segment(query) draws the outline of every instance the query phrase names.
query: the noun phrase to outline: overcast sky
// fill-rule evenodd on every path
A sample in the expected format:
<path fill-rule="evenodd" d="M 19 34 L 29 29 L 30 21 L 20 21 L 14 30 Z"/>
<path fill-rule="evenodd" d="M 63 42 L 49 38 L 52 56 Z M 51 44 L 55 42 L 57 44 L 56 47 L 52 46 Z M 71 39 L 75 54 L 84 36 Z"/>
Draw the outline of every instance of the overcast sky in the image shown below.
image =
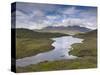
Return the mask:
<path fill-rule="evenodd" d="M 48 26 L 72 26 L 77 25 L 82 27 L 86 27 L 92 29 L 96 29 L 97 27 L 97 8 L 95 7 L 78 6 L 65 5 L 45 4 L 28 3 L 17 3 L 16 6 L 16 27 L 19 28 L 37 29 L 41 29 Z"/>

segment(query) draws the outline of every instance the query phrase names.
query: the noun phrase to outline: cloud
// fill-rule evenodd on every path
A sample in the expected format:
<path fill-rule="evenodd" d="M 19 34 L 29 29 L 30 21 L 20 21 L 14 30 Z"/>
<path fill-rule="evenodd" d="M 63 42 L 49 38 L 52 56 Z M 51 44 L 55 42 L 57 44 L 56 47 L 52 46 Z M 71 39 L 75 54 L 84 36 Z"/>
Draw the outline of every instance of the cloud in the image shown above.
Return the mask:
<path fill-rule="evenodd" d="M 17 4 L 16 11 L 16 24 L 17 28 L 21 28 L 36 29 L 41 29 L 48 26 L 72 26 L 77 25 L 82 27 L 86 27 L 92 29 L 96 29 L 97 27 L 97 13 L 96 8 L 90 7 L 82 7 L 76 6 L 56 5 L 52 4 L 54 5 L 46 4 L 34 4 L 24 3 L 20 4 L 21 3 Z"/>
<path fill-rule="evenodd" d="M 66 26 L 64 27 L 71 26 L 76 26 L 85 27 L 91 29 L 96 29 L 97 27 L 97 25 L 92 24 L 94 23 L 89 22 L 85 19 L 77 18 L 66 18 L 68 19 L 63 19 L 62 22 L 56 22 L 51 25 L 54 26 Z"/>
<path fill-rule="evenodd" d="M 61 13 L 68 15 L 72 15 L 79 12 L 80 11 L 75 8 L 77 7 L 70 7 L 66 9 Z"/>
<path fill-rule="evenodd" d="M 96 29 L 97 28 L 96 24 L 93 23 L 89 21 L 86 20 L 88 19 L 75 18 L 69 18 L 65 20 L 63 20 L 63 25 L 66 26 L 67 25 L 68 26 L 72 26 L 77 25 L 81 27 L 84 27 L 92 29 Z"/>
<path fill-rule="evenodd" d="M 54 20 L 58 18 L 58 16 L 47 16 L 46 15 L 47 19 L 52 20 Z"/>

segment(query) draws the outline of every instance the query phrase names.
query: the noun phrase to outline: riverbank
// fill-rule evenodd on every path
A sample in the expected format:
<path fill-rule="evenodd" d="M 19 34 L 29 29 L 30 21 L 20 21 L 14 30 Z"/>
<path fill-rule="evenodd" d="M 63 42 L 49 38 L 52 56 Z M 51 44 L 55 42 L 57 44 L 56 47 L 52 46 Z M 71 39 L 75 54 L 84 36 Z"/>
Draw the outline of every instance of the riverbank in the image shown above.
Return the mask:
<path fill-rule="evenodd" d="M 31 56 L 36 55 L 36 54 L 44 52 L 49 51 L 53 49 L 54 49 L 54 47 L 50 45 L 54 42 L 53 41 L 47 38 L 39 38 L 41 39 L 37 38 L 39 39 L 34 38 L 32 39 L 28 38 L 22 39 L 17 38 L 16 41 L 16 50 L 17 48 L 16 55 L 17 59 L 18 59 Z"/>
<path fill-rule="evenodd" d="M 25 57 L 21 59 L 16 60 L 16 66 L 19 67 L 24 67 L 28 66 L 32 64 L 37 64 L 41 62 L 48 61 L 53 61 L 60 60 L 65 59 L 63 60 L 68 59 L 75 59 L 78 57 L 71 55 L 69 55 L 69 52 L 72 44 L 77 43 L 82 43 L 83 39 L 75 38 L 71 36 L 61 36 L 63 37 L 51 38 L 51 39 L 55 41 L 52 43 L 52 46 L 55 48 L 50 51 L 45 52 L 41 53 L 39 53 L 36 55 L 35 55 L 28 57 L 25 58 Z M 32 62 L 27 62 L 30 61 Z"/>
<path fill-rule="evenodd" d="M 89 64 L 90 66 L 91 64 L 91 68 L 96 68 L 97 66 L 97 30 L 96 30 L 83 34 L 76 35 L 73 37 L 76 37 L 84 39 L 83 43 L 79 44 L 73 44 L 72 47 L 72 51 L 71 49 L 70 54 L 80 57 L 83 61 L 84 58 L 86 60 L 84 62 L 88 61 L 87 64 L 88 65 L 84 65 L 87 69 Z M 86 58 L 88 58 L 92 59 L 90 60 Z M 81 64 L 80 67 L 82 66 Z M 81 62 L 80 60 L 79 62 Z M 91 63 L 92 62 L 94 63 Z"/>
<path fill-rule="evenodd" d="M 49 61 L 39 63 L 39 64 L 32 65 L 24 67 L 20 67 L 16 68 L 16 72 L 20 73 L 23 72 L 33 72 L 46 71 L 51 71 L 55 70 L 53 71 L 58 70 L 66 70 L 79 69 L 85 69 L 92 68 L 96 68 L 96 64 L 94 63 L 97 63 L 96 58 L 92 57 L 94 58 L 88 57 L 84 58 L 80 59 L 82 58 L 78 59 L 66 60 L 52 61 L 47 62 Z M 95 58 L 95 62 L 94 60 Z"/>
<path fill-rule="evenodd" d="M 39 53 L 46 52 L 51 50 L 55 48 L 52 46 L 51 45 L 54 41 L 49 38 L 64 36 L 66 35 L 67 37 L 67 34 L 53 33 L 44 33 L 36 32 L 32 30 L 24 29 L 20 28 L 22 29 L 16 29 L 16 59 L 18 59 L 31 56 L 35 55 Z"/>
<path fill-rule="evenodd" d="M 79 44 L 73 44 L 72 46 L 73 48 L 70 52 L 70 54 L 80 57 L 92 56 L 95 57 L 97 56 L 97 30 L 94 30 L 94 31 L 83 34 L 77 35 L 73 37 L 76 37 L 84 39 L 83 43 Z"/>

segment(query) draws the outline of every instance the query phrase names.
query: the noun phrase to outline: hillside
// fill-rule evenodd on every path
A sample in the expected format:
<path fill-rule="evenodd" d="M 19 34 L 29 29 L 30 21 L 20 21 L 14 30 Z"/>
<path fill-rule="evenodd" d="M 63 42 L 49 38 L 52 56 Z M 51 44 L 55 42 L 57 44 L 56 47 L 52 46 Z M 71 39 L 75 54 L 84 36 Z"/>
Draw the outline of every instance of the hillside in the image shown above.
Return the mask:
<path fill-rule="evenodd" d="M 32 30 L 24 29 L 16 29 L 16 57 L 17 59 L 29 56 L 35 55 L 42 52 L 48 51 L 53 49 L 54 47 L 50 45 L 54 42 L 49 38 L 51 38 L 57 37 L 64 36 L 66 35 L 67 37 L 67 34 L 53 33 L 44 33 L 36 32 Z"/>
<path fill-rule="evenodd" d="M 94 30 L 86 33 L 74 35 L 76 37 L 82 38 L 86 38 L 89 37 L 90 38 L 97 37 L 97 30 Z"/>
<path fill-rule="evenodd" d="M 16 29 L 16 37 L 19 38 L 50 38 L 62 36 L 66 35 L 68 34 L 55 33 L 45 32 L 41 33 L 43 32 L 35 32 L 37 31 L 27 29 L 19 28 L 20 29 Z"/>
<path fill-rule="evenodd" d="M 73 44 L 72 46 L 73 48 L 71 52 L 70 53 L 77 56 L 82 57 L 88 56 L 91 57 L 96 57 L 97 55 L 97 30 L 93 30 L 95 31 L 87 32 L 89 33 L 79 34 L 74 37 L 76 37 L 84 39 L 83 43 L 81 44 Z"/>
<path fill-rule="evenodd" d="M 91 31 L 92 30 L 84 27 L 76 26 L 66 26 L 68 27 L 60 26 L 49 26 L 47 27 L 46 27 L 40 30 L 36 30 L 36 31 L 41 32 L 50 32 L 54 33 L 55 32 L 59 33 L 63 33 L 72 35 L 80 33 L 83 33 Z"/>

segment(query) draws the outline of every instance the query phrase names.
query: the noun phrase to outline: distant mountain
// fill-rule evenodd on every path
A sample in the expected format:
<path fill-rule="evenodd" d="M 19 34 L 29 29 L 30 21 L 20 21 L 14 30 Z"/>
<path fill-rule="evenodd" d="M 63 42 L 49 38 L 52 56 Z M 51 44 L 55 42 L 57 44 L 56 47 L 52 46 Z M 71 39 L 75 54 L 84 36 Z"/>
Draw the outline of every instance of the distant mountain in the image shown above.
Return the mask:
<path fill-rule="evenodd" d="M 70 26 L 66 27 L 62 26 L 57 27 L 50 26 L 46 27 L 42 30 L 77 30 L 83 32 L 87 32 L 92 30 L 89 29 L 84 27 L 76 26 Z"/>
<path fill-rule="evenodd" d="M 75 34 L 79 33 L 83 33 L 91 31 L 92 30 L 84 27 L 76 26 L 66 26 L 68 27 L 62 26 L 49 26 L 47 27 L 46 27 L 40 30 L 36 30 L 36 31 L 45 32 L 57 32 L 61 33 L 72 34 L 72 35 Z"/>

